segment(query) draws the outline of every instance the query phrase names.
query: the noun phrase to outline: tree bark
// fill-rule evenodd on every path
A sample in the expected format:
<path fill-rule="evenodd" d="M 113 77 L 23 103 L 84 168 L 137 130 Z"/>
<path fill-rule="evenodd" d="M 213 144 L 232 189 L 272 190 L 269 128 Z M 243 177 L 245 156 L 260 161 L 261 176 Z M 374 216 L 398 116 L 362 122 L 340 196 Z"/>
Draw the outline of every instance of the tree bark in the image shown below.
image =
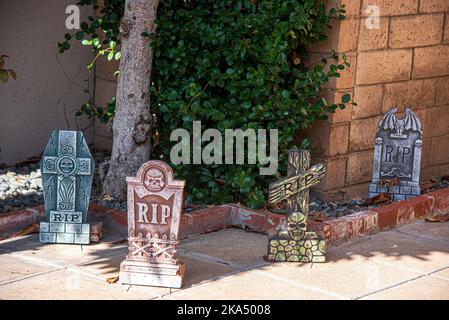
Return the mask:
<path fill-rule="evenodd" d="M 122 45 L 116 101 L 116 111 L 113 123 L 113 145 L 110 166 L 103 187 L 104 193 L 112 196 L 117 199 L 122 200 L 126 199 L 126 176 L 135 176 L 138 169 L 143 163 L 149 160 L 151 145 L 152 118 L 150 108 L 150 96 L 149 92 L 153 52 L 150 46 L 150 38 L 142 36 L 142 32 L 153 33 L 156 28 L 155 21 L 157 13 L 158 0 L 127 0 L 124 14 L 120 27 Z"/>

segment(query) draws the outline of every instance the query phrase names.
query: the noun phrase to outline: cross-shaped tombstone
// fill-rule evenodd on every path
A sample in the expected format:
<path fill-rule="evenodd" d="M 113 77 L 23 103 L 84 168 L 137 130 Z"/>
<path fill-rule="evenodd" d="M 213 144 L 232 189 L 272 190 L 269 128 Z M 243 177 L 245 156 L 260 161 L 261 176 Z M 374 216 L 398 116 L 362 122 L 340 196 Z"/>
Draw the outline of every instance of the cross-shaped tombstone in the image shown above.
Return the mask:
<path fill-rule="evenodd" d="M 60 243 L 89 244 L 90 235 L 90 227 L 87 221 L 87 213 L 93 176 L 94 162 L 82 133 L 75 131 L 54 131 L 46 147 L 41 164 L 41 168 L 43 183 L 46 220 L 40 224 L 40 242 Z"/>
<path fill-rule="evenodd" d="M 316 235 L 316 233 L 307 231 L 307 221 L 309 206 L 309 188 L 319 183 L 325 174 L 325 167 L 321 164 L 310 167 L 310 152 L 306 150 L 291 149 L 288 154 L 288 177 L 281 181 L 273 183 L 269 185 L 269 203 L 273 204 L 285 200 L 287 201 L 287 207 L 289 215 L 287 219 L 287 225 L 281 225 L 279 230 L 276 235 L 270 237 L 268 243 L 268 252 L 266 257 L 268 261 L 309 262 L 325 262 L 325 240 Z"/>

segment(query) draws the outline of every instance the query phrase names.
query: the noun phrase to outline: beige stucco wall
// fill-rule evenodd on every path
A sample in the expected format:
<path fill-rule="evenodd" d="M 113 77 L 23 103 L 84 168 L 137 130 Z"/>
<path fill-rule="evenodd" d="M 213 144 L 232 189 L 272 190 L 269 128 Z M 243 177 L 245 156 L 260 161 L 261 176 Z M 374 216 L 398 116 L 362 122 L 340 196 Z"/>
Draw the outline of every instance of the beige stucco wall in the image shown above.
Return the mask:
<path fill-rule="evenodd" d="M 88 74 L 85 66 L 93 59 L 91 51 L 77 43 L 73 45 L 72 49 L 62 55 L 58 55 L 57 43 L 63 40 L 66 32 L 65 21 L 67 17 L 65 10 L 68 5 L 76 3 L 72 0 L 0 0 L 0 54 L 6 54 L 11 57 L 6 61 L 6 66 L 15 70 L 19 79 L 10 81 L 6 84 L 0 83 L 0 163 L 12 164 L 40 154 L 43 150 L 53 129 L 83 129 L 90 123 L 84 118 L 75 118 L 74 113 L 88 98 L 84 91 Z M 87 140 L 92 141 L 92 128 L 84 130 Z M 81 18 L 86 17 L 88 11 L 81 9 Z"/>
<path fill-rule="evenodd" d="M 352 93 L 358 105 L 333 114 L 326 123 L 318 123 L 302 135 L 312 138 L 315 160 L 324 162 L 328 168 L 326 178 L 317 189 L 323 197 L 330 199 L 362 197 L 367 195 L 369 183 L 372 177 L 375 132 L 381 116 L 393 107 L 397 107 L 402 113 L 407 106 L 415 112 L 421 120 L 423 128 L 423 151 L 421 165 L 421 181 L 431 178 L 449 174 L 449 1 L 442 0 L 330 0 L 345 3 L 347 7 L 347 19 L 335 24 L 328 42 L 311 49 L 317 57 L 332 49 L 339 53 L 346 53 L 351 61 L 351 67 L 342 73 L 342 77 L 331 84 L 327 95 L 329 100 L 339 101 L 343 92 Z M 380 29 L 368 29 L 365 22 L 368 15 L 365 11 L 368 5 L 377 5 L 380 10 Z"/>

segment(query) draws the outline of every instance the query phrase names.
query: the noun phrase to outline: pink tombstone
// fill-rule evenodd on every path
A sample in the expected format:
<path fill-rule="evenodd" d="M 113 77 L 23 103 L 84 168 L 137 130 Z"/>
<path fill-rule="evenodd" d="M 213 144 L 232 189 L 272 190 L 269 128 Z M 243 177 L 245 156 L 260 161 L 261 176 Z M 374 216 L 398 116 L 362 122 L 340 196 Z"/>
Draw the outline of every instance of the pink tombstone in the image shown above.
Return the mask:
<path fill-rule="evenodd" d="M 147 161 L 138 171 L 136 177 L 127 177 L 128 189 L 128 232 L 129 252 L 120 267 L 120 283 L 125 284 L 181 288 L 184 275 L 184 264 L 178 260 L 176 253 L 179 243 L 178 238 L 183 200 L 183 191 L 186 181 L 174 180 L 173 172 L 170 166 L 161 161 Z"/>

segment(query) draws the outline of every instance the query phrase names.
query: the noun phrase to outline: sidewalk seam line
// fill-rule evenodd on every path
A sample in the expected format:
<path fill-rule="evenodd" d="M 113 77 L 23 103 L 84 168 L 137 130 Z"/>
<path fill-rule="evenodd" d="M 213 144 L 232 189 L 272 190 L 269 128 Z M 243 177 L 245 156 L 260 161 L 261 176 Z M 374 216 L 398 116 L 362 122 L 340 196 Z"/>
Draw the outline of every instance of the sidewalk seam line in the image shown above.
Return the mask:
<path fill-rule="evenodd" d="M 347 300 L 351 300 L 351 298 L 334 292 L 322 289 L 321 289 L 317 287 L 306 285 L 300 282 L 295 281 L 291 281 L 287 279 L 271 274 L 267 271 L 266 272 L 255 270 L 253 271 L 257 273 L 273 279 L 274 279 L 290 284 L 294 284 L 292 285 L 298 286 L 314 291 L 332 296 L 336 298 Z"/>
<path fill-rule="evenodd" d="M 55 268 L 64 268 L 65 266 L 53 263 L 48 262 L 47 260 L 33 257 L 22 254 L 16 252 L 12 252 L 9 254 L 13 257 L 16 257 L 20 259 L 25 260 L 34 264 L 37 265 L 43 264 L 44 265 Z"/>
<path fill-rule="evenodd" d="M 420 274 L 425 276 L 429 276 L 435 273 L 442 271 L 446 269 L 449 269 L 449 266 L 445 266 L 431 271 L 430 272 L 424 271 L 420 271 L 413 269 L 401 266 L 395 265 L 389 262 L 378 260 L 375 257 L 374 260 L 375 261 L 379 263 L 393 267 L 404 270 Z"/>
<path fill-rule="evenodd" d="M 403 285 L 407 283 L 412 282 L 418 279 L 428 277 L 424 273 L 413 278 L 399 282 L 395 284 L 390 285 L 381 289 L 375 290 L 366 294 L 356 297 L 355 300 L 359 300 L 373 295 L 378 293 L 381 292 L 395 288 Z"/>
<path fill-rule="evenodd" d="M 40 276 L 59 271 L 63 270 L 61 269 L 63 268 L 58 268 L 56 269 L 45 271 L 38 273 L 33 274 L 23 277 L 17 279 L 7 280 L 5 282 L 1 282 L 0 285 L 1 286 L 3 286 L 15 283 L 26 280 L 31 278 Z"/>
<path fill-rule="evenodd" d="M 449 278 L 443 276 L 435 275 L 432 274 L 432 275 L 429 276 L 436 279 L 446 280 L 444 281 L 449 281 Z"/>
<path fill-rule="evenodd" d="M 246 267 L 229 262 L 229 261 L 203 254 L 190 253 L 191 256 L 195 255 L 200 261 L 202 257 L 207 262 L 211 261 L 212 263 L 219 264 L 217 261 L 221 261 L 226 263 L 229 265 L 239 269 L 242 271 L 249 271 L 253 270 L 257 273 L 265 276 L 271 278 L 275 279 L 311 290 L 333 296 L 337 298 L 349 300 L 351 298 L 343 295 L 315 287 L 306 285 L 296 281 L 291 281 L 287 279 L 273 275 L 268 272 L 259 271 L 254 269 L 268 265 L 272 265 L 268 263 L 258 265 L 251 267 Z M 189 254 L 187 251 L 183 251 L 184 254 Z"/>
<path fill-rule="evenodd" d="M 374 262 L 389 266 L 394 268 L 407 271 L 418 274 L 424 276 L 428 275 L 429 274 L 425 271 L 419 271 L 419 270 L 406 267 L 398 265 L 396 265 L 392 263 L 381 260 L 377 260 L 380 259 L 375 257 L 373 259 Z"/>
<path fill-rule="evenodd" d="M 440 278 L 439 276 L 435 276 L 432 274 L 442 271 L 446 269 L 449 269 L 449 267 L 444 267 L 433 271 L 429 273 L 426 273 L 414 278 L 407 280 L 406 280 L 395 285 L 389 286 L 385 288 L 375 291 L 366 295 L 361 296 L 356 298 L 357 300 L 376 294 L 380 292 L 389 290 L 398 287 L 402 286 L 408 283 L 415 282 L 416 280 L 428 278 Z M 449 281 L 449 279 L 447 279 L 443 277 L 443 279 Z"/>
<path fill-rule="evenodd" d="M 78 263 L 62 264 L 64 265 L 55 264 L 47 262 L 47 260 L 30 256 L 27 255 L 22 253 L 16 252 L 9 252 L 10 255 L 16 257 L 20 258 L 24 260 L 27 260 L 35 264 L 43 264 L 49 266 L 51 266 L 57 268 L 67 268 L 71 267 L 78 266 L 94 261 L 101 259 L 107 258 L 111 258 L 119 255 L 121 254 L 116 254 L 106 255 L 98 257 L 93 257 Z M 98 250 L 99 253 L 102 250 Z"/>
<path fill-rule="evenodd" d="M 430 273 L 429 272 L 429 276 L 437 278 L 444 279 L 449 281 L 449 278 L 443 276 L 435 275 L 437 273 L 445 270 L 449 270 L 449 266 L 448 266 L 441 268 L 434 271 Z"/>
<path fill-rule="evenodd" d="M 208 285 L 210 282 L 215 281 L 220 279 L 224 279 L 234 275 L 238 273 L 242 272 L 242 270 L 235 270 L 235 271 L 223 275 L 218 277 L 214 277 L 213 279 L 209 279 L 200 283 L 195 284 L 190 286 L 191 287 L 184 287 L 174 292 L 168 293 L 163 294 L 158 297 L 160 298 L 164 298 L 175 294 L 179 292 L 198 287 L 205 285 Z"/>
<path fill-rule="evenodd" d="M 446 248 L 449 243 L 449 241 L 443 240 L 436 240 L 431 238 L 425 237 L 411 233 L 403 231 L 399 229 L 398 229 L 393 230 L 397 233 L 405 235 L 412 238 L 416 238 L 424 241 L 431 244 L 437 244 Z"/>

